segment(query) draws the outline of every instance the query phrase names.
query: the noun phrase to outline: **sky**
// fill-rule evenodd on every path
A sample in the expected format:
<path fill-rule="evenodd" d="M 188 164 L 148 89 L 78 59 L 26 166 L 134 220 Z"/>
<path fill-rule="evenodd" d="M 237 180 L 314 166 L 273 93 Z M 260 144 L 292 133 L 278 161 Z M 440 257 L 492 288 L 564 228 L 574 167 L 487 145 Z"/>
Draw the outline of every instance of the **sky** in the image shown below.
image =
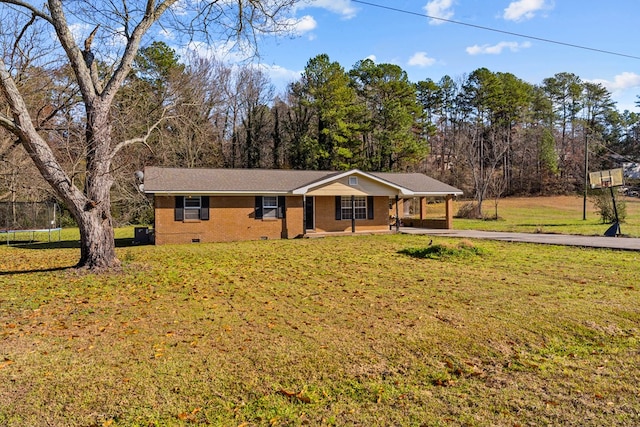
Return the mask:
<path fill-rule="evenodd" d="M 261 61 L 278 90 L 282 91 L 290 81 L 297 80 L 308 61 L 319 54 L 326 54 L 348 71 L 360 60 L 368 58 L 377 63 L 390 63 L 402 66 L 413 83 L 429 78 L 437 82 L 446 75 L 456 79 L 484 66 L 494 72 L 508 72 L 532 84 L 541 84 L 544 79 L 562 72 L 573 73 L 585 81 L 601 83 L 610 91 L 619 111 L 640 111 L 635 105 L 640 93 L 640 24 L 640 0 L 475 0 L 310 0 L 294 9 L 295 36 L 263 40 L 259 47 Z"/>

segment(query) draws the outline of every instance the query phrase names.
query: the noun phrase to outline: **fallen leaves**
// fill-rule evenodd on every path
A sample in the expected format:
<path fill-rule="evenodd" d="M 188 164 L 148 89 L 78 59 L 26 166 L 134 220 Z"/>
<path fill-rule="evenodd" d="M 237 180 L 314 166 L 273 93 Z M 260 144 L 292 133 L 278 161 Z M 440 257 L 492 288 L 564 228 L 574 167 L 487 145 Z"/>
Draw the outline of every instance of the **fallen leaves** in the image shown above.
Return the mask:
<path fill-rule="evenodd" d="M 0 369 L 3 369 L 14 363 L 14 361 L 7 358 L 4 358 L 0 363 Z"/>
<path fill-rule="evenodd" d="M 288 398 L 292 401 L 294 402 L 298 402 L 307 404 L 311 403 L 311 399 L 307 396 L 301 391 L 296 393 L 297 392 L 286 391 L 288 390 L 282 389 L 277 392 L 278 393 Z"/>
<path fill-rule="evenodd" d="M 183 412 L 177 415 L 178 420 L 194 423 L 198 421 L 196 416 L 202 409 L 202 407 L 197 407 L 187 414 L 187 412 Z"/>
<path fill-rule="evenodd" d="M 456 381 L 451 379 L 441 378 L 436 378 L 432 380 L 432 385 L 442 387 L 448 387 L 456 385 Z"/>

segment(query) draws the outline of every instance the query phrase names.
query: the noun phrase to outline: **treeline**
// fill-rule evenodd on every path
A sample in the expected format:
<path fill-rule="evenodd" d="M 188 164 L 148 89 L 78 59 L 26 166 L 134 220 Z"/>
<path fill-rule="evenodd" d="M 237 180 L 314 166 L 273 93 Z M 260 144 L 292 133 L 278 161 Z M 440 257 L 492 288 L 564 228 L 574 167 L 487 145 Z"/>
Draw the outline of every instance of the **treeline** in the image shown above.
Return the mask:
<path fill-rule="evenodd" d="M 251 65 L 230 66 L 218 60 L 195 57 L 181 58 L 165 44 L 156 42 L 140 52 L 134 69 L 113 108 L 114 145 L 135 139 L 139 143 L 121 151 L 115 163 L 113 195 L 114 216 L 121 222 L 149 221 L 149 202 L 139 191 L 134 172 L 150 165 L 185 167 L 267 168 L 340 170 L 358 168 L 368 171 L 419 171 L 454 185 L 476 200 L 478 209 L 486 198 L 508 195 L 570 193 L 584 188 L 585 148 L 588 152 L 589 171 L 615 166 L 611 154 L 616 153 L 628 159 L 640 159 L 640 116 L 636 113 L 617 110 L 609 92 L 601 84 L 585 82 L 572 73 L 559 73 L 536 85 L 523 81 L 514 75 L 481 68 L 462 76 L 412 82 L 400 66 L 360 60 L 349 71 L 323 54 L 309 60 L 300 78 L 279 95 L 264 71 Z M 77 88 L 70 84 L 68 69 L 54 71 L 25 67 L 21 84 L 30 91 L 31 108 L 49 142 L 76 182 L 84 180 L 84 154 L 74 142 L 84 131 Z M 39 180 L 25 152 L 4 133 L 0 140 L 0 200 L 43 200 L 51 191 Z"/>

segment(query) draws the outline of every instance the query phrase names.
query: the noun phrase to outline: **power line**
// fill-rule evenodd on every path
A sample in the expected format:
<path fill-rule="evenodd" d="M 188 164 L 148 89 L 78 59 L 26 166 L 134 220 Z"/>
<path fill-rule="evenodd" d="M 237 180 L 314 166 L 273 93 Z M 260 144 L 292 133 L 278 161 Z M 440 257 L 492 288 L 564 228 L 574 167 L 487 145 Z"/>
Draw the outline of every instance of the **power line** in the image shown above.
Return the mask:
<path fill-rule="evenodd" d="M 570 47 L 595 52 L 640 60 L 640 57 L 632 55 L 612 51 L 594 48 L 550 39 L 522 34 L 474 24 L 437 17 L 424 14 L 387 6 L 381 5 L 360 0 L 351 0 L 352 2 L 397 12 L 445 22 L 493 32 L 505 34 L 533 40 Z"/>

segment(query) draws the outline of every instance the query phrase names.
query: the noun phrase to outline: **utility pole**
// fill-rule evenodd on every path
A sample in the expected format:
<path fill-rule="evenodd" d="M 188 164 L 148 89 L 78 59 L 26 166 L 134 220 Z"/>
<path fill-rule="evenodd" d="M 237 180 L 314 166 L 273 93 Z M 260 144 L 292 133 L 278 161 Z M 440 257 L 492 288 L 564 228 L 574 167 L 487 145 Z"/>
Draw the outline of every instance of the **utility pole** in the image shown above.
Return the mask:
<path fill-rule="evenodd" d="M 583 208 L 583 220 L 586 220 L 587 201 L 588 185 L 588 131 L 589 130 L 585 129 L 585 136 L 584 159 L 584 185 Z"/>

